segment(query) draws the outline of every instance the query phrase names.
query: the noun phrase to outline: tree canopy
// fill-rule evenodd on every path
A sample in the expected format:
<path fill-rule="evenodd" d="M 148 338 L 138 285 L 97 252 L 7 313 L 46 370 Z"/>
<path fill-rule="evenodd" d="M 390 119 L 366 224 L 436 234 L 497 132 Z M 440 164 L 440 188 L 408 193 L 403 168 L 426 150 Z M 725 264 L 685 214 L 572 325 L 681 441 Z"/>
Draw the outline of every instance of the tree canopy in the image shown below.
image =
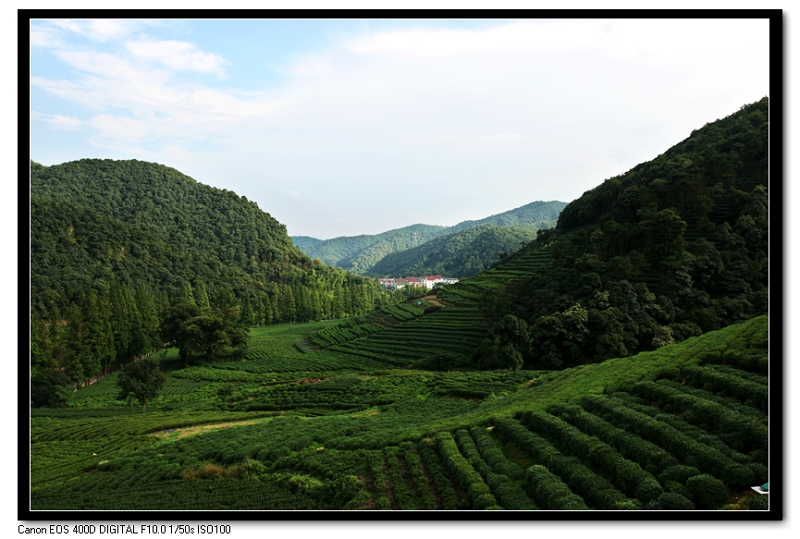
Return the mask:
<path fill-rule="evenodd" d="M 159 365 L 156 359 L 152 357 L 133 362 L 123 368 L 118 377 L 117 382 L 117 386 L 120 390 L 119 399 L 126 399 L 132 394 L 142 406 L 142 413 L 146 412 L 147 401 L 157 397 L 163 386 L 166 380 L 166 374 L 160 371 Z"/>

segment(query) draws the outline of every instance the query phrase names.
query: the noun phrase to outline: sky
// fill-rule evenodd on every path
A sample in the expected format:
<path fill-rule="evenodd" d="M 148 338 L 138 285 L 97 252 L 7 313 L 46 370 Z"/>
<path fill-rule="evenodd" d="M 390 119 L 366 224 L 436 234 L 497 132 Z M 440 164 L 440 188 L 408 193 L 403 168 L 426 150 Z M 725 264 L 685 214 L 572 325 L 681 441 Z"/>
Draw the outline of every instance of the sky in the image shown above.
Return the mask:
<path fill-rule="evenodd" d="M 30 159 L 47 166 L 84 158 L 135 159 L 168 165 L 202 183 L 242 194 L 286 226 L 289 234 L 321 238 L 370 234 L 418 223 L 446 226 L 507 211 L 537 200 L 570 202 L 604 181 L 660 154 L 699 128 L 769 94 L 768 22 L 764 20 L 712 19 L 382 19 L 226 19 L 32 20 L 30 26 Z"/>

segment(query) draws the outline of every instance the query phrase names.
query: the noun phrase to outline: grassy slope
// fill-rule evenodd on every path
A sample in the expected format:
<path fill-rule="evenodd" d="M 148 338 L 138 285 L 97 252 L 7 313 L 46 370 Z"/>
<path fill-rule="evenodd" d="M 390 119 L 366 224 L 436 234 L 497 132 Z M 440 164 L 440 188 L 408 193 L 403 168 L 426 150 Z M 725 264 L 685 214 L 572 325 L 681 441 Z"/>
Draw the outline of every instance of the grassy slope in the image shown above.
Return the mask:
<path fill-rule="evenodd" d="M 655 379 L 662 373 L 731 350 L 763 349 L 768 319 L 763 317 L 651 352 L 558 372 L 435 372 L 369 367 L 340 352 L 310 349 L 304 337 L 330 323 L 302 324 L 255 329 L 247 361 L 178 368 L 172 352 L 161 352 L 165 367 L 174 369 L 161 397 L 148 404 L 147 415 L 114 399 L 113 375 L 75 395 L 75 408 L 60 410 L 35 410 L 32 419 L 32 497 L 34 509 L 215 509 L 368 508 L 378 506 L 403 507 L 405 491 L 399 478 L 419 469 L 428 474 L 429 495 L 439 500 L 437 507 L 446 507 L 447 484 L 437 487 L 432 474 L 442 465 L 455 496 L 450 503 L 466 509 L 476 504 L 443 457 L 430 460 L 437 433 L 490 424 L 494 419 L 539 410 L 589 394 L 599 394 L 625 388 L 638 381 Z M 393 480 L 381 477 L 381 461 L 397 474 L 399 457 L 403 473 Z M 423 468 L 411 467 L 420 454 L 429 458 Z M 376 480 L 387 481 L 387 494 L 374 487 Z M 248 407 L 252 403 L 268 403 L 271 398 L 273 406 Z M 165 432 L 195 426 L 195 430 Z"/>

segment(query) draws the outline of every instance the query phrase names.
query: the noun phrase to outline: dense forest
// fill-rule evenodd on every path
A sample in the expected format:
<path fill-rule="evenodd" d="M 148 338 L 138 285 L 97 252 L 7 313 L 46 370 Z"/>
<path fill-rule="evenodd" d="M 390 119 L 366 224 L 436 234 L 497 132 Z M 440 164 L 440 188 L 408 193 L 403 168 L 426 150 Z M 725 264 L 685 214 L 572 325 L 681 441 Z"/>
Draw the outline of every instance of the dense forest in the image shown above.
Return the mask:
<path fill-rule="evenodd" d="M 484 311 L 495 326 L 477 354 L 486 365 L 526 365 L 538 368 L 561 368 L 650 350 L 768 312 L 768 101 L 766 97 L 732 115 L 702 127 L 663 154 L 599 185 L 568 205 L 560 214 L 556 229 L 541 232 L 531 249 L 548 251 L 551 261 L 531 274 L 517 277 L 486 292 L 482 300 Z"/>
<path fill-rule="evenodd" d="M 522 236 L 522 229 L 530 234 L 539 230 L 554 227 L 560 212 L 567 204 L 555 201 L 546 202 L 536 201 L 512 210 L 477 220 L 464 221 L 449 227 L 419 224 L 392 230 L 379 234 L 321 240 L 304 236 L 297 236 L 292 238 L 297 246 L 311 257 L 361 275 L 378 276 L 388 275 L 397 276 L 443 272 L 431 269 L 437 266 L 448 268 L 448 276 L 462 277 L 472 275 L 490 266 L 502 251 L 519 249 L 519 242 L 511 246 L 511 235 L 494 230 L 495 239 L 484 236 L 483 245 L 478 245 L 474 256 L 470 256 L 468 243 L 475 240 L 476 233 L 449 238 L 453 241 L 444 238 L 483 225 L 518 229 L 513 235 Z M 452 243 L 440 260 L 434 254 L 436 249 Z M 495 240 L 501 243 L 498 248 L 489 248 L 488 243 Z M 456 253 L 455 244 L 460 244 L 465 250 L 461 253 Z M 420 256 L 425 257 L 424 264 L 416 259 Z M 426 245 L 436 239 L 436 244 Z M 411 253 L 405 252 L 414 249 Z"/>
<path fill-rule="evenodd" d="M 182 304 L 185 317 L 204 310 L 239 327 L 346 317 L 364 313 L 390 300 L 386 292 L 372 281 L 312 260 L 294 246 L 284 226 L 244 197 L 199 183 L 173 169 L 152 163 L 89 159 L 47 167 L 31 162 L 31 298 L 33 373 L 50 368 L 64 372 L 78 384 L 133 358 L 150 352 L 167 341 L 160 325 L 170 308 Z"/>

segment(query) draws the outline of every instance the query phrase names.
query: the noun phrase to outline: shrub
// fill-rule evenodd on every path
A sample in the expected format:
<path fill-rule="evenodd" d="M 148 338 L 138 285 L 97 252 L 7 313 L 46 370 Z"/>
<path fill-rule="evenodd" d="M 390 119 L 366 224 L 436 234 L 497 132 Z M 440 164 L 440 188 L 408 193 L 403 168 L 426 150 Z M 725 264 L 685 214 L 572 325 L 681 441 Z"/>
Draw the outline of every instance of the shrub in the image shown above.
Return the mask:
<path fill-rule="evenodd" d="M 679 482 L 671 480 L 667 480 L 662 483 L 663 488 L 665 492 L 676 493 L 680 494 L 685 497 L 690 497 L 689 492 L 684 483 Z"/>
<path fill-rule="evenodd" d="M 691 501 L 681 494 L 674 492 L 665 492 L 648 504 L 646 508 L 652 510 L 693 510 L 695 507 Z"/>
<path fill-rule="evenodd" d="M 511 480 L 508 476 L 500 474 L 493 473 L 487 477 L 487 483 L 491 489 L 495 497 L 505 509 L 518 510 L 533 510 L 537 508 L 533 502 L 527 495 L 524 490 L 518 483 Z"/>
<path fill-rule="evenodd" d="M 702 474 L 690 478 L 687 482 L 687 488 L 693 500 L 698 507 L 704 509 L 716 509 L 725 504 L 727 498 L 728 490 L 725 484 L 720 480 L 708 474 Z"/>
<path fill-rule="evenodd" d="M 539 465 L 533 465 L 526 472 L 526 479 L 537 506 L 547 509 L 564 510 L 583 510 L 588 509 L 582 498 L 572 492 L 569 488 L 559 477 L 554 475 L 546 467 Z"/>
<path fill-rule="evenodd" d="M 656 498 L 664 493 L 662 486 L 651 476 L 649 477 L 643 477 L 640 483 L 635 487 L 635 497 L 645 502 L 649 501 Z"/>
<path fill-rule="evenodd" d="M 316 489 L 324 486 L 323 482 L 316 478 L 303 474 L 291 474 L 288 479 L 289 484 L 294 488 L 298 490 L 307 490 Z"/>
<path fill-rule="evenodd" d="M 267 468 L 260 461 L 248 458 L 238 466 L 238 473 L 241 478 L 246 479 L 256 479 L 258 476 L 267 472 Z"/>
<path fill-rule="evenodd" d="M 482 458 L 496 472 L 507 476 L 512 479 L 524 479 L 524 469 L 513 461 L 507 459 L 500 448 L 485 428 L 477 426 L 470 429 L 470 433 Z"/>
<path fill-rule="evenodd" d="M 727 483 L 734 486 L 745 486 L 753 484 L 756 478 L 752 468 L 743 464 L 732 463 L 724 468 L 724 476 Z"/>
<path fill-rule="evenodd" d="M 358 507 L 358 504 L 362 503 L 369 498 L 369 493 L 364 487 L 363 483 L 355 476 L 351 475 L 346 475 L 325 485 L 325 498 L 331 500 L 335 506 L 340 506 L 346 508 L 351 508 Z"/>
<path fill-rule="evenodd" d="M 667 468 L 658 478 L 662 484 L 667 482 L 672 481 L 685 485 L 689 478 L 700 474 L 700 470 L 696 467 L 678 464 Z"/>
<path fill-rule="evenodd" d="M 215 479 L 224 477 L 230 473 L 229 470 L 224 467 L 214 463 L 207 462 L 202 464 L 198 467 L 187 470 L 183 472 L 182 477 L 185 479 Z"/>
<path fill-rule="evenodd" d="M 483 480 L 481 474 L 477 472 L 466 458 L 460 453 L 459 448 L 452 434 L 446 431 L 437 434 L 437 447 L 445 465 L 460 486 L 467 491 L 474 509 L 484 509 L 498 504 L 492 493 L 490 489 Z M 462 433 L 468 437 L 467 432 Z"/>
<path fill-rule="evenodd" d="M 751 498 L 748 502 L 748 509 L 753 510 L 769 510 L 769 495 L 756 495 Z"/>

